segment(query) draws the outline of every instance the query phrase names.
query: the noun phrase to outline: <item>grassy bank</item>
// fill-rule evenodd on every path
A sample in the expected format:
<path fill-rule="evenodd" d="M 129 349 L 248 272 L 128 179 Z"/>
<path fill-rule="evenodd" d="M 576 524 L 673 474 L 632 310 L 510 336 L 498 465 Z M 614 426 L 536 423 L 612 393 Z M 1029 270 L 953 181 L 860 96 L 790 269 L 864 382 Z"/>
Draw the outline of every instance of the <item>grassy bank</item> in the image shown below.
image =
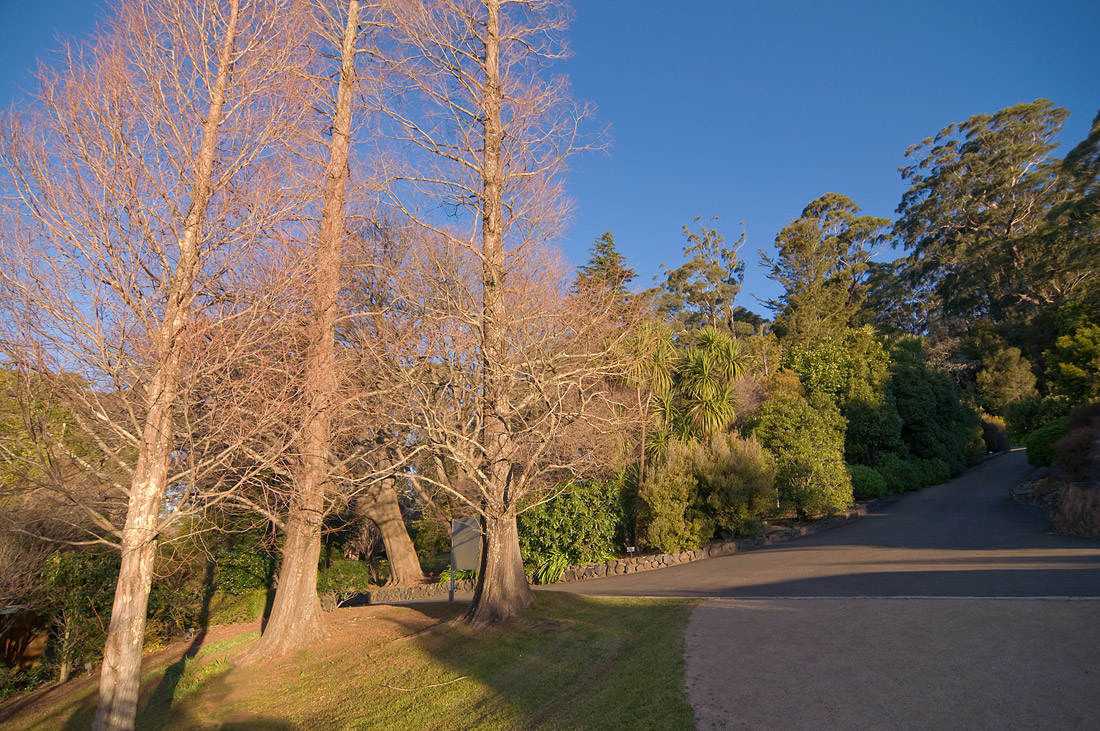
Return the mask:
<path fill-rule="evenodd" d="M 370 607 L 343 609 L 329 614 L 329 640 L 315 649 L 257 667 L 233 668 L 233 657 L 255 640 L 255 627 L 239 626 L 234 633 L 212 631 L 194 657 L 169 656 L 145 674 L 138 728 L 250 728 L 273 729 L 336 728 L 496 728 L 691 729 L 693 715 L 686 696 L 683 666 L 683 633 L 693 603 L 679 600 L 594 599 L 541 591 L 531 612 L 505 626 L 477 632 L 451 621 L 458 611 L 439 604 L 410 607 Z M 47 729 L 88 727 L 94 705 L 94 686 L 87 684 L 59 697 L 45 698 L 9 720 L 3 727 Z"/>

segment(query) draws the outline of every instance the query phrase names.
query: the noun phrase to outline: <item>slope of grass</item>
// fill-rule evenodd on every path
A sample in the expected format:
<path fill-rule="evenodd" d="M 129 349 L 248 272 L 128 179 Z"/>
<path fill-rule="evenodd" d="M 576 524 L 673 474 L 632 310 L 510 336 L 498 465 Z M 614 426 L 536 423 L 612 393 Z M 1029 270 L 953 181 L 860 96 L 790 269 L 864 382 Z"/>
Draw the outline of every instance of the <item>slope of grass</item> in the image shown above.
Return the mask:
<path fill-rule="evenodd" d="M 216 636 L 197 655 L 147 673 L 138 728 L 378 729 L 485 728 L 691 729 L 693 717 L 686 693 L 683 664 L 683 634 L 693 602 L 676 600 L 594 599 L 541 591 L 531 612 L 505 625 L 477 632 L 453 621 L 459 611 L 443 604 L 342 609 L 329 615 L 329 640 L 314 649 L 259 666 L 232 668 L 234 654 L 251 644 L 253 633 L 215 644 Z M 64 698 L 12 728 L 87 728 L 95 694 L 82 698 Z"/>

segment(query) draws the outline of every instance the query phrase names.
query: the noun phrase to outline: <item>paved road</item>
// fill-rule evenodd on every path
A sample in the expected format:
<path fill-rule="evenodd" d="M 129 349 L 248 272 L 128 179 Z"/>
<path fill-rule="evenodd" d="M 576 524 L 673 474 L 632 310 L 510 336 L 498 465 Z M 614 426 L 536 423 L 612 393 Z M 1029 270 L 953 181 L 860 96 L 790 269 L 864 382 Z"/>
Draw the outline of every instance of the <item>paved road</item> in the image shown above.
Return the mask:
<path fill-rule="evenodd" d="M 1045 510 L 1011 502 L 1007 492 L 1029 472 L 1023 451 L 996 458 L 950 482 L 888 503 L 860 521 L 790 543 L 646 573 L 559 585 L 552 588 L 591 595 L 707 597 L 691 616 L 685 644 L 687 682 L 699 729 L 1100 729 L 1100 541 L 1050 535 Z"/>
<path fill-rule="evenodd" d="M 1009 499 L 1009 490 L 1030 472 L 1023 450 L 996 458 L 950 482 L 890 501 L 861 520 L 809 537 L 774 546 L 655 571 L 546 587 L 589 595 L 618 596 L 763 597 L 1050 597 L 1055 596 L 1100 597 L 1100 541 L 1049 534 L 1045 509 L 1019 504 Z"/>

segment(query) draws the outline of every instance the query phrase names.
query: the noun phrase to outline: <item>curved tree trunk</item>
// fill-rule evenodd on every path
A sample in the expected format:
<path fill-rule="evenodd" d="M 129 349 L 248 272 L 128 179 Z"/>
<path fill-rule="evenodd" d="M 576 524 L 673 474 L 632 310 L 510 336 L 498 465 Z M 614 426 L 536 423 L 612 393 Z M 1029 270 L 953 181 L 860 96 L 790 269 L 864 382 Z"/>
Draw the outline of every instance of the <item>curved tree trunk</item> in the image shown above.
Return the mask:
<path fill-rule="evenodd" d="M 391 478 L 383 481 L 368 495 L 363 497 L 357 504 L 362 514 L 377 525 L 381 533 L 390 567 L 390 575 L 389 584 L 408 584 L 423 581 L 424 575 L 415 548 L 404 522 L 397 494 Z"/>

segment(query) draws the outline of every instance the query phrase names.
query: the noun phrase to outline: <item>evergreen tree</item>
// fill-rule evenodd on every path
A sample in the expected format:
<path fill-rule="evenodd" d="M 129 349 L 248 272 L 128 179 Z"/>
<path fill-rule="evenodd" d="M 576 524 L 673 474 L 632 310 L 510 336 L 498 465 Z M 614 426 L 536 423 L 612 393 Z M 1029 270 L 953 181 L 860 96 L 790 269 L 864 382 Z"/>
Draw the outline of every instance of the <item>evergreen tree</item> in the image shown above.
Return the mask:
<path fill-rule="evenodd" d="M 628 286 L 637 276 L 634 270 L 627 265 L 625 258 L 616 248 L 611 231 L 606 231 L 595 242 L 591 248 L 588 262 L 578 267 L 574 288 L 577 293 L 610 296 L 616 303 L 623 304 L 632 296 Z"/>
<path fill-rule="evenodd" d="M 941 302 L 948 327 L 956 328 L 984 316 L 995 323 L 1035 313 L 1041 306 L 1061 300 L 1078 284 L 1072 267 L 1063 266 L 1065 258 L 1037 236 L 1051 208 L 1066 196 L 1060 181 L 1060 163 L 1051 156 L 1057 145 L 1055 139 L 1069 113 L 1042 99 L 1013 106 L 991 115 L 982 114 L 944 128 L 936 136 L 911 147 L 905 155 L 913 161 L 901 169 L 902 177 L 912 183 L 897 210 L 900 216 L 893 229 L 910 253 L 908 271 L 912 280 L 935 291 Z M 1063 262 L 1051 269 L 1049 262 Z"/>
<path fill-rule="evenodd" d="M 846 328 L 855 317 L 866 294 L 866 277 L 871 256 L 884 239 L 889 221 L 882 218 L 856 215 L 862 210 L 846 196 L 828 193 L 805 206 L 801 216 L 781 231 L 776 240 L 777 256 L 773 258 L 761 251 L 764 264 L 770 269 L 768 277 L 784 286 L 785 292 L 778 300 L 766 301 L 767 306 L 777 313 L 774 327 L 789 342 L 812 343 Z"/>

